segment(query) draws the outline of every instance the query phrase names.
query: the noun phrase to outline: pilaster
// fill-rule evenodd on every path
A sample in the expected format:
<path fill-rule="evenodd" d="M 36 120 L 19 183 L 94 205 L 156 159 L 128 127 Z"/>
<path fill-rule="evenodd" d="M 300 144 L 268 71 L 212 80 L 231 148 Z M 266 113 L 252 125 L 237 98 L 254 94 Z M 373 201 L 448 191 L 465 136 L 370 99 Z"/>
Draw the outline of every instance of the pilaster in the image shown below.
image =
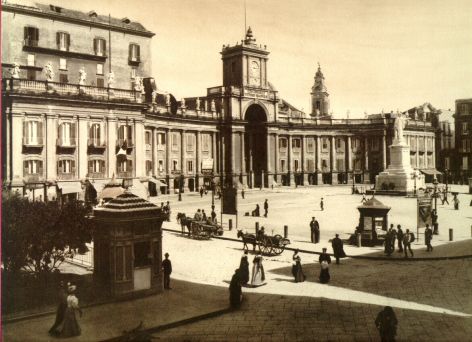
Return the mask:
<path fill-rule="evenodd" d="M 88 126 L 89 118 L 82 117 L 78 117 L 78 123 L 77 127 L 78 131 L 78 134 L 76 134 L 78 141 L 77 140 L 78 152 L 78 179 L 86 179 L 88 172 L 87 148 L 88 132 Z"/>

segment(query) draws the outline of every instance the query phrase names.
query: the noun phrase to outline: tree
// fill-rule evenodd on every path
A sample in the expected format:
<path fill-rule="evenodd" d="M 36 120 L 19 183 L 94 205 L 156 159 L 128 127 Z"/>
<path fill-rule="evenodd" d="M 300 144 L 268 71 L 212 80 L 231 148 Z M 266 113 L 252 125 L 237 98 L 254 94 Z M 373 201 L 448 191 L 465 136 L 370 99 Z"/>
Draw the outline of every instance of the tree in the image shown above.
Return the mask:
<path fill-rule="evenodd" d="M 64 261 L 67 256 L 72 256 L 77 250 L 82 251 L 86 249 L 85 242 L 91 242 L 93 226 L 91 221 L 87 217 L 87 209 L 80 202 L 74 201 L 65 204 L 61 207 L 55 202 L 30 202 L 16 194 L 3 194 L 2 213 L 2 259 L 5 270 L 9 272 L 17 272 L 21 270 L 28 270 L 36 274 L 48 273 L 57 268 Z"/>

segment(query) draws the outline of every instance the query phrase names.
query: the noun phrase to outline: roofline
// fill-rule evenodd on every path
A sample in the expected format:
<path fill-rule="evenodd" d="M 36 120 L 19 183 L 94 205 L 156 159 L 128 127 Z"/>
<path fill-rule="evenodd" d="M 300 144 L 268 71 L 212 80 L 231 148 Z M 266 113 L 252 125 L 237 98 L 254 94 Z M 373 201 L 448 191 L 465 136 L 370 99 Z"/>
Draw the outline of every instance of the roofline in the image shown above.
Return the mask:
<path fill-rule="evenodd" d="M 456 103 L 461 102 L 465 102 L 463 101 L 469 102 L 467 101 L 472 101 L 472 98 L 466 98 L 464 99 L 456 99 L 455 101 Z"/>
<path fill-rule="evenodd" d="M 40 11 L 36 11 L 30 8 L 25 8 L 19 7 L 14 4 L 2 4 L 2 11 L 15 13 L 15 12 L 23 14 L 35 16 L 50 19 L 84 25 L 85 26 L 90 26 L 120 32 L 128 33 L 136 35 L 150 38 L 156 35 L 155 33 L 146 30 L 146 31 L 137 30 L 129 28 L 125 28 L 113 25 L 73 18 L 53 13 L 47 13 Z"/>

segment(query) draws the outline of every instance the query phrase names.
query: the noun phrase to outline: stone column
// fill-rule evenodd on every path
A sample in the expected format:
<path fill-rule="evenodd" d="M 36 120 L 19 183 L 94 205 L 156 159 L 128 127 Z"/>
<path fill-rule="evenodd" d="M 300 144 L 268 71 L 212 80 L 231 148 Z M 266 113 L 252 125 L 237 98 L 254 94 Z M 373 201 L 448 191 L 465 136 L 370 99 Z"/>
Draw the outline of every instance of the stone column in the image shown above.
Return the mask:
<path fill-rule="evenodd" d="M 352 155 L 351 136 L 347 136 L 346 151 L 347 164 L 346 167 L 347 168 L 346 172 L 347 178 L 346 182 L 349 183 L 350 176 L 351 174 L 353 178 L 354 176 L 354 172 L 352 162 Z"/>
<path fill-rule="evenodd" d="M 332 180 L 331 184 L 338 184 L 337 172 L 336 161 L 337 163 L 336 148 L 336 138 L 337 137 L 333 136 L 331 138 L 331 164 L 331 172 Z"/>
<path fill-rule="evenodd" d="M 267 133 L 266 149 L 267 159 L 266 173 L 267 177 L 267 187 L 271 187 L 270 186 L 272 175 L 271 161 L 270 154 L 271 156 L 270 145 L 270 135 L 271 134 Z M 266 184 L 264 178 L 263 181 L 263 185 L 265 186 Z"/>
<path fill-rule="evenodd" d="M 240 137 L 241 139 L 240 149 L 241 147 L 240 154 L 241 162 L 241 166 L 242 184 L 245 186 L 247 186 L 247 175 L 246 171 L 245 152 L 245 143 L 244 138 L 245 138 L 244 134 L 246 133 L 242 132 Z"/>
<path fill-rule="evenodd" d="M 186 146 L 185 142 L 186 132 L 185 130 L 181 130 L 181 173 L 184 177 L 183 178 L 183 182 L 182 189 L 184 192 L 187 187 L 187 185 L 188 177 L 186 167 Z"/>
<path fill-rule="evenodd" d="M 117 133 L 117 121 L 115 117 L 108 117 L 107 126 L 107 145 L 108 163 L 107 168 L 108 166 L 108 177 L 111 178 L 114 174 L 116 177 L 117 167 L 116 151 Z"/>
<path fill-rule="evenodd" d="M 301 148 L 301 169 L 303 176 L 303 185 L 305 186 L 309 184 L 308 179 L 308 172 L 306 162 L 306 136 L 304 135 L 302 135 Z"/>
<path fill-rule="evenodd" d="M 385 171 L 387 168 L 387 149 L 386 138 L 385 131 L 382 137 L 382 160 L 383 170 Z"/>
<path fill-rule="evenodd" d="M 432 164 L 434 165 L 432 165 L 435 170 L 436 168 L 436 150 L 435 137 L 433 137 L 432 140 Z"/>
<path fill-rule="evenodd" d="M 78 117 L 78 121 L 77 126 L 78 134 L 76 134 L 77 140 L 76 145 L 77 143 L 78 162 L 77 166 L 78 174 L 78 179 L 86 179 L 88 172 L 88 160 L 87 149 L 88 127 L 89 127 L 88 122 L 88 118 Z"/>
<path fill-rule="evenodd" d="M 212 132 L 212 151 L 213 165 L 214 173 L 216 173 L 220 171 L 218 165 L 219 160 L 217 157 L 217 151 L 216 147 L 217 145 L 216 132 Z"/>
<path fill-rule="evenodd" d="M 369 147 L 369 142 L 368 137 L 365 137 L 364 140 L 364 183 L 366 184 L 370 183 L 369 163 L 369 153 L 368 155 Z"/>
<path fill-rule="evenodd" d="M 419 139 L 418 135 L 415 136 L 416 142 L 416 166 L 414 166 L 414 168 L 418 168 L 418 169 L 420 168 L 419 155 Z"/>
<path fill-rule="evenodd" d="M 166 158 L 165 162 L 166 172 L 168 183 L 168 195 L 172 192 L 174 188 L 173 177 L 171 173 L 171 167 L 172 169 L 171 160 L 171 148 L 172 140 L 171 142 L 172 137 L 172 133 L 171 129 L 166 129 Z"/>
<path fill-rule="evenodd" d="M 321 138 L 320 136 L 316 136 L 316 161 L 315 159 L 316 167 L 317 183 L 318 185 L 322 184 L 322 175 L 321 156 Z"/>
<path fill-rule="evenodd" d="M 288 185 L 290 186 L 294 184 L 294 177 L 292 161 L 292 137 L 290 134 L 288 137 L 288 145 L 287 158 L 289 181 Z"/>
<path fill-rule="evenodd" d="M 141 120 L 135 120 L 134 125 L 135 137 L 134 135 L 135 143 L 134 153 L 135 157 L 135 172 L 134 176 L 139 178 L 145 176 L 145 153 L 142 152 L 145 151 L 144 135 L 144 122 Z"/>
<path fill-rule="evenodd" d="M 250 188 L 254 188 L 254 180 L 253 161 L 253 155 L 252 150 L 253 152 L 253 137 L 251 133 L 249 136 L 249 186 Z"/>
<path fill-rule="evenodd" d="M 277 183 L 278 179 L 279 161 L 279 146 L 278 142 L 279 138 L 278 134 L 274 134 L 275 142 L 275 152 L 274 171 L 274 179 Z"/>
<path fill-rule="evenodd" d="M 47 181 L 51 182 L 55 181 L 57 177 L 57 173 L 56 142 L 58 127 L 58 115 L 48 114 L 46 117 L 46 126 L 44 127 L 43 138 L 44 143 L 47 157 L 43 168 L 45 172 L 45 176 Z M 15 161 L 16 154 L 14 149 L 13 152 L 13 161 Z M 13 139 L 13 144 L 15 143 L 15 139 Z M 13 177 L 15 174 L 13 172 Z"/>

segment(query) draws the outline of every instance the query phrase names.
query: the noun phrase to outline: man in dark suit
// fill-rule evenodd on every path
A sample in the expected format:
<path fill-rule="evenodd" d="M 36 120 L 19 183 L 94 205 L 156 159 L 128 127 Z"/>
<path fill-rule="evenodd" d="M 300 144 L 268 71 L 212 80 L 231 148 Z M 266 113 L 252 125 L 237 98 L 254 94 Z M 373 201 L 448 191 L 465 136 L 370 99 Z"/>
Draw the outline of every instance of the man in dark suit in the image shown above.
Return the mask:
<path fill-rule="evenodd" d="M 343 243 L 341 239 L 339 238 L 339 234 L 336 234 L 334 240 L 333 238 L 332 243 L 333 253 L 336 259 L 336 264 L 340 264 L 339 259 L 342 258 L 346 257 L 346 255 L 343 249 Z"/>
<path fill-rule="evenodd" d="M 169 257 L 169 253 L 165 253 L 165 260 L 162 261 L 162 267 L 164 275 L 164 289 L 171 289 L 170 284 L 170 275 L 172 272 L 172 266 L 171 261 L 167 258 Z"/>
<path fill-rule="evenodd" d="M 264 204 L 264 208 L 265 214 L 264 212 L 264 217 L 267 217 L 268 213 L 268 208 L 269 208 L 268 204 L 268 200 L 266 198 Z"/>
<path fill-rule="evenodd" d="M 311 241 L 314 243 L 318 243 L 320 239 L 320 229 L 318 221 L 314 218 L 316 217 L 312 217 L 312 221 L 310 222 L 311 234 Z"/>

